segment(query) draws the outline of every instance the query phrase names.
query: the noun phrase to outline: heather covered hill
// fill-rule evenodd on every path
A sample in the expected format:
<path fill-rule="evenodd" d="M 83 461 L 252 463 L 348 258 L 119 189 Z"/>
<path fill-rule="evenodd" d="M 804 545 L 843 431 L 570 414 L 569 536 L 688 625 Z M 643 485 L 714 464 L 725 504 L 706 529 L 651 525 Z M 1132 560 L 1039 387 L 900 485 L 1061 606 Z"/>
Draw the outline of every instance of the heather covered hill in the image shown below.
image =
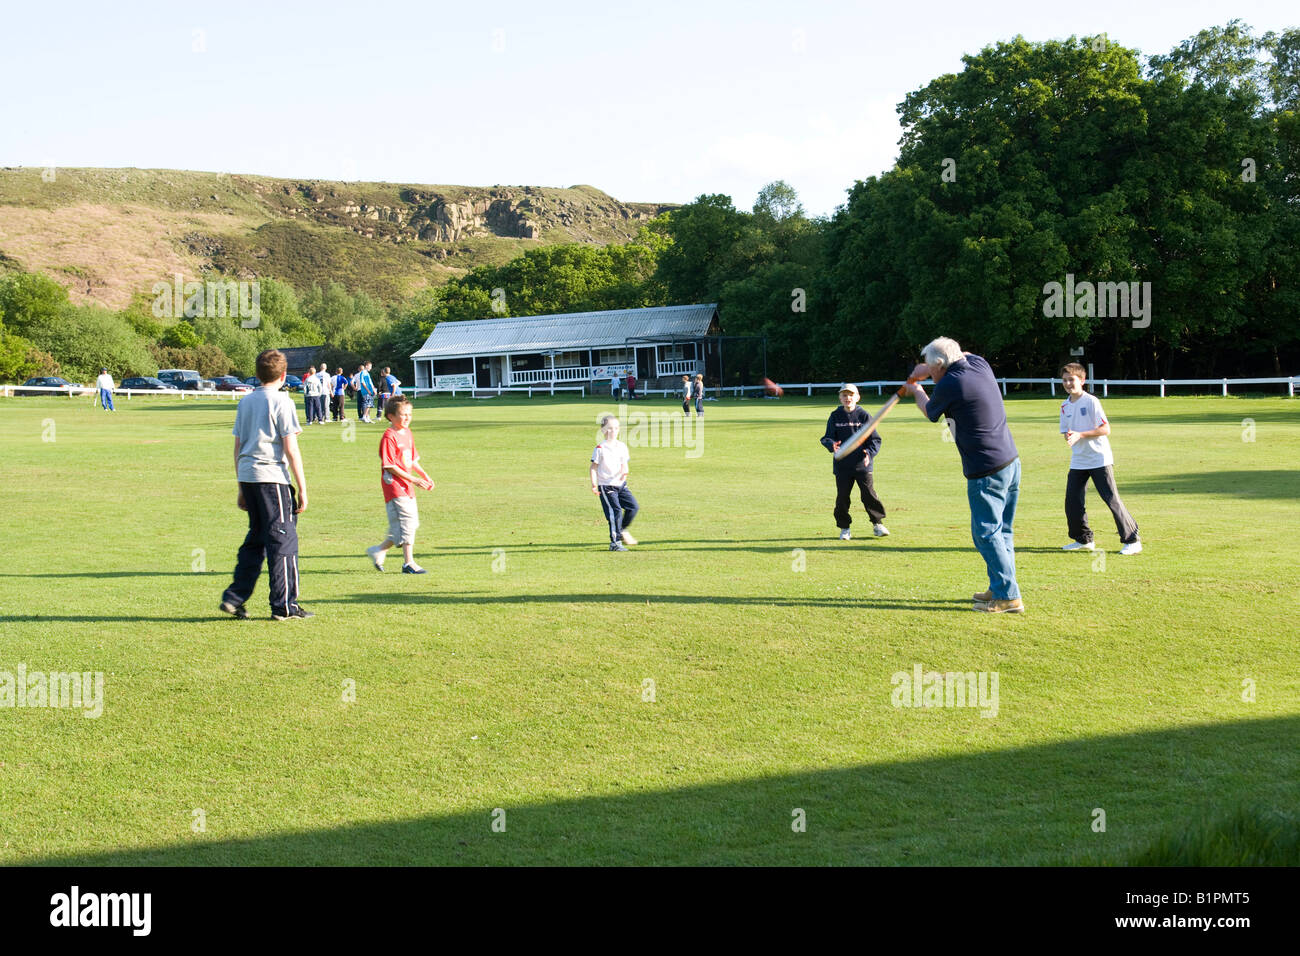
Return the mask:
<path fill-rule="evenodd" d="M 578 242 L 602 245 L 629 241 L 643 224 L 671 205 L 621 202 L 590 186 L 559 188 L 527 186 L 478 187 L 294 180 L 236 174 L 165 170 L 8 167 L 0 170 L 0 266 L 48 273 L 67 286 L 73 300 L 123 308 L 158 281 L 179 272 L 191 277 L 210 270 L 239 278 L 278 277 L 301 289 L 334 281 L 392 302 L 483 265 L 499 265 L 538 245 Z"/>

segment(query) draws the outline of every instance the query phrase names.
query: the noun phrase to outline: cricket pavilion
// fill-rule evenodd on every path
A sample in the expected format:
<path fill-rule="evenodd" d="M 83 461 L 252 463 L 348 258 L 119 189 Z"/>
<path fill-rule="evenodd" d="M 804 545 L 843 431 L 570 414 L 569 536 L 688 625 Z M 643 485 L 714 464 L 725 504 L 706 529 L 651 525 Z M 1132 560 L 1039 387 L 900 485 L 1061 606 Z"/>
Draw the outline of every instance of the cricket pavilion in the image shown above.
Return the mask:
<path fill-rule="evenodd" d="M 713 380 L 721 376 L 722 346 L 717 303 L 444 322 L 438 323 L 421 349 L 412 354 L 416 390 L 483 389 L 547 386 L 583 386 L 608 389 L 611 378 L 634 374 L 644 389 L 679 387 L 681 376 L 701 373 Z"/>

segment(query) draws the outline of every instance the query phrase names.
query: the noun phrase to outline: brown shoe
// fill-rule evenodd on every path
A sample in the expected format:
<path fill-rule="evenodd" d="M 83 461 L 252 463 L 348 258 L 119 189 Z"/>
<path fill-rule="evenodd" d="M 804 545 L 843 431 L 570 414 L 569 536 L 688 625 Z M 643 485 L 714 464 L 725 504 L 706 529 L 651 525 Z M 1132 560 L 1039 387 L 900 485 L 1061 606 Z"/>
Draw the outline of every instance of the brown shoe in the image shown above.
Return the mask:
<path fill-rule="evenodd" d="M 980 603 L 986 603 L 992 600 L 993 598 L 991 590 L 985 590 L 987 591 L 980 592 L 973 595 L 973 601 Z"/>
<path fill-rule="evenodd" d="M 975 602 L 972 606 L 973 611 L 992 613 L 1021 613 L 1025 610 L 1021 598 L 1005 600 L 997 599 L 984 602 Z"/>

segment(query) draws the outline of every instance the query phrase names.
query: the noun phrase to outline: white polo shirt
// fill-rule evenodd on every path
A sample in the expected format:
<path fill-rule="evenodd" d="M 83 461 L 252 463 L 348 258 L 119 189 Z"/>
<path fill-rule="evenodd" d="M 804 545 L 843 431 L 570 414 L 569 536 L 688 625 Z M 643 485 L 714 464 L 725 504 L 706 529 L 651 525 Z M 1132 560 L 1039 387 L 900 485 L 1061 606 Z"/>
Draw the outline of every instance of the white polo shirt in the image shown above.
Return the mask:
<path fill-rule="evenodd" d="M 591 459 L 596 465 L 597 484 L 603 486 L 608 485 L 621 486 L 625 483 L 623 475 L 630 459 L 628 447 L 621 440 L 611 439 L 603 441 L 596 446 Z"/>
<path fill-rule="evenodd" d="M 1077 400 L 1072 401 L 1068 399 L 1061 405 L 1060 422 L 1060 433 L 1064 435 L 1067 431 L 1082 432 L 1090 431 L 1107 422 L 1100 401 L 1093 395 L 1085 391 Z M 1072 447 L 1070 469 L 1090 469 L 1113 465 L 1114 458 L 1107 436 L 1100 436 L 1092 439 L 1081 440 Z"/>

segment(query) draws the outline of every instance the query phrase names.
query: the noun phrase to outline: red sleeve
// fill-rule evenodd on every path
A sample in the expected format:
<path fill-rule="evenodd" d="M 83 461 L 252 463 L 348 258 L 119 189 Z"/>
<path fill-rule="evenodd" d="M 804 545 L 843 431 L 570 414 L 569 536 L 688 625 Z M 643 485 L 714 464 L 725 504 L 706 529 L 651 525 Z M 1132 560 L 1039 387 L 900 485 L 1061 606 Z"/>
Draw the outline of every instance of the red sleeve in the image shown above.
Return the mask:
<path fill-rule="evenodd" d="M 382 467 L 394 467 L 401 468 L 400 451 L 397 443 L 390 431 L 386 430 L 381 439 L 379 450 Z"/>

